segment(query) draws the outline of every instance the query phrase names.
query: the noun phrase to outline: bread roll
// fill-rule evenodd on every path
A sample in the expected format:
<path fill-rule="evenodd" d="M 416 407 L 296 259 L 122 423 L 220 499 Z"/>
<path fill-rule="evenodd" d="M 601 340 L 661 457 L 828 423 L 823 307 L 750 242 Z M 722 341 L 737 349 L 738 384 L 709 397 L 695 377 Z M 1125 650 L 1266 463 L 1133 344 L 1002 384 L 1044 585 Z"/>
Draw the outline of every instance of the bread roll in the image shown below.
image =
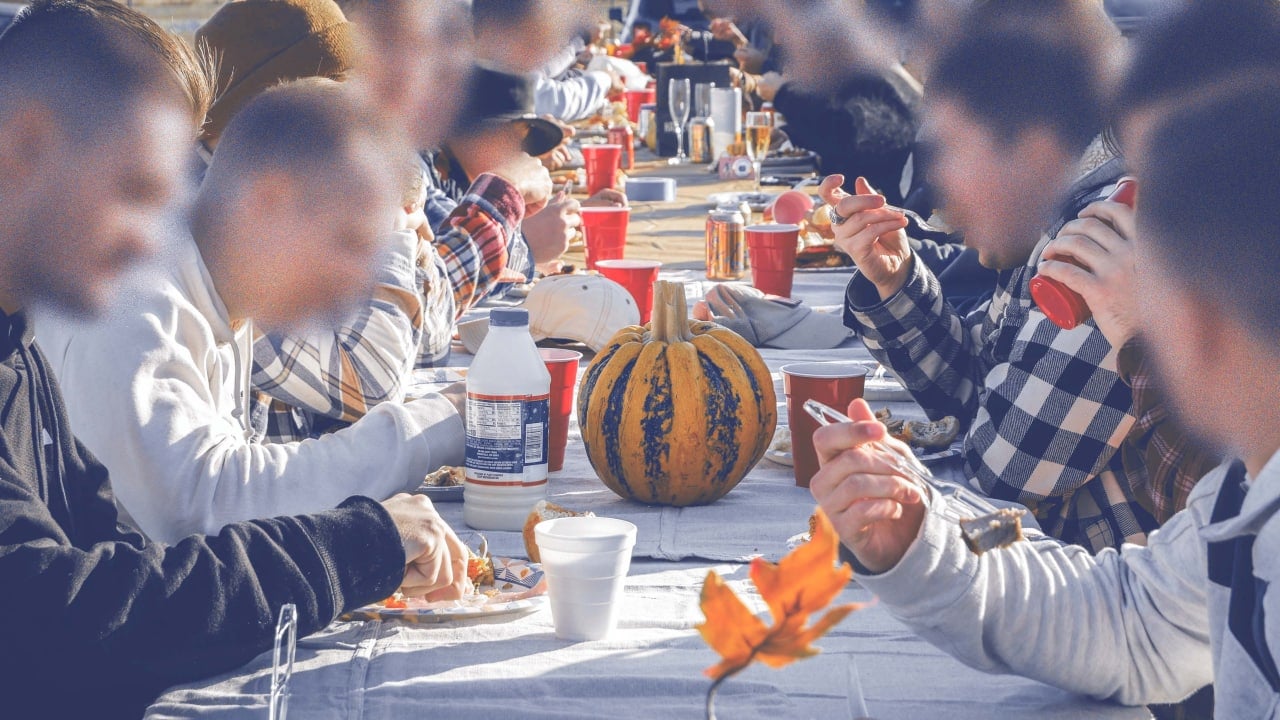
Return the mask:
<path fill-rule="evenodd" d="M 582 517 L 595 516 L 592 512 L 579 512 L 541 499 L 530 513 L 523 527 L 523 538 L 526 551 L 529 560 L 535 563 L 540 562 L 540 557 L 533 528 L 541 521 L 565 517 Z"/>

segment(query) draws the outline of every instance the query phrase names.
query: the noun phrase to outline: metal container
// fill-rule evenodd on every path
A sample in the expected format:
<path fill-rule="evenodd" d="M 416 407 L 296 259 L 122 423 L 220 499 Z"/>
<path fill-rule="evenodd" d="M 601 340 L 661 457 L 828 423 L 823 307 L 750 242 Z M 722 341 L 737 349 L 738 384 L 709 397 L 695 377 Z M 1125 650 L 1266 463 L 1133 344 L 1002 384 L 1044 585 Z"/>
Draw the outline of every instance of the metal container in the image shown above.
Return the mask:
<path fill-rule="evenodd" d="M 623 125 L 615 126 L 608 128 L 608 143 L 620 145 L 622 149 L 619 166 L 622 170 L 630 170 L 634 168 L 634 134 L 628 123 Z"/>
<path fill-rule="evenodd" d="M 641 107 L 638 124 L 639 130 L 639 134 L 645 144 L 652 151 L 656 153 L 658 129 L 659 122 L 657 116 L 656 104 L 645 103 Z"/>
<path fill-rule="evenodd" d="M 746 274 L 746 264 L 745 219 L 736 206 L 729 205 L 720 207 L 710 212 L 706 224 L 706 277 L 711 280 L 739 280 Z"/>
<path fill-rule="evenodd" d="M 695 117 L 690 123 L 690 146 L 689 154 L 691 163 L 704 164 L 712 162 L 715 158 L 712 152 L 712 133 L 714 129 L 714 123 L 710 117 Z"/>

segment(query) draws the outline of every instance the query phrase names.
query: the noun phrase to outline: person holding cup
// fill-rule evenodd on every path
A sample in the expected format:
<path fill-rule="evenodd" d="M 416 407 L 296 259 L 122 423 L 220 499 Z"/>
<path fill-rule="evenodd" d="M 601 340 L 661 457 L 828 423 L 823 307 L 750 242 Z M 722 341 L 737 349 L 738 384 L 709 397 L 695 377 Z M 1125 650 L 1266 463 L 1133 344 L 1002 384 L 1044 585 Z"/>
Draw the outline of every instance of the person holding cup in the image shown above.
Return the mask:
<path fill-rule="evenodd" d="M 964 442 L 965 473 L 991 496 L 1028 505 L 1047 533 L 1097 551 L 1127 542 L 1143 544 L 1158 522 L 1137 498 L 1133 487 L 1146 470 L 1142 456 L 1121 451 L 1135 422 L 1131 392 L 1117 373 L 1115 352 L 1095 322 L 1067 332 L 1052 324 L 1031 300 L 1027 287 L 1048 242 L 1087 205 L 1108 195 L 1123 173 L 1123 162 L 1101 142 L 1103 91 L 1096 59 L 1107 55 L 1114 30 L 1089 8 L 1064 0 L 1026 9 L 1026 27 L 1016 27 L 1004 16 L 996 29 L 984 30 L 992 9 L 977 5 L 963 24 L 965 31 L 940 52 L 931 69 L 925 133 L 937 153 L 933 177 L 949 200 L 946 211 L 985 266 L 1000 271 L 992 298 L 964 317 L 942 299 L 936 276 L 914 254 L 904 231 L 906 217 L 859 179 L 856 196 L 843 193 L 841 176 L 827 177 L 822 192 L 837 214 L 833 221 L 836 244 L 853 258 L 858 268 L 846 295 L 846 323 L 858 327 L 871 354 L 896 374 L 933 419 L 954 414 L 967 429 Z M 1026 100 L 1047 94 L 1074 110 Z M 1062 31 L 1046 37 L 1043 30 L 1048 24 Z"/>

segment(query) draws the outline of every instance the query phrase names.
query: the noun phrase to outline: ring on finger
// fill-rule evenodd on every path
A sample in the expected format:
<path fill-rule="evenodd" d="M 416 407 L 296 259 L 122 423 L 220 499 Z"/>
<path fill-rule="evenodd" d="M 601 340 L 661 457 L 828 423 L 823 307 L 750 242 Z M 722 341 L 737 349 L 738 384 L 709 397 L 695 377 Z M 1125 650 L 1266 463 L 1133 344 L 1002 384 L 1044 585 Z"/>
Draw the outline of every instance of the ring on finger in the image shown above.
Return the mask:
<path fill-rule="evenodd" d="M 828 213 L 832 226 L 839 226 L 846 222 L 850 218 L 840 215 L 837 211 L 835 205 L 828 205 Z"/>

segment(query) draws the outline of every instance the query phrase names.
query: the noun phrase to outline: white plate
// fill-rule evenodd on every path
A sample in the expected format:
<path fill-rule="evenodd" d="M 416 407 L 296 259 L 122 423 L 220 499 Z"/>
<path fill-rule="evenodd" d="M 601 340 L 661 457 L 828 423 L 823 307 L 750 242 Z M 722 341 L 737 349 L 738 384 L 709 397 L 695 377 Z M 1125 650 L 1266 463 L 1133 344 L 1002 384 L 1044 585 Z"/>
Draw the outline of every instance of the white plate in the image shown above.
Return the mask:
<path fill-rule="evenodd" d="M 419 600 L 410 600 L 408 608 L 387 608 L 379 604 L 365 606 L 342 616 L 342 620 L 377 620 L 396 619 L 409 622 L 430 623 L 531 612 L 546 605 L 546 582 L 540 565 L 526 560 L 494 557 L 493 561 L 495 573 L 495 586 L 502 594 L 492 598 L 479 595 L 464 600 L 429 603 Z"/>
<path fill-rule="evenodd" d="M 787 451 L 775 451 L 770 449 L 765 452 L 764 457 L 774 463 L 790 467 L 794 467 L 794 460 L 791 452 Z"/>
<path fill-rule="evenodd" d="M 738 205 L 745 199 L 752 210 L 756 212 L 761 212 L 772 203 L 779 193 L 769 192 L 722 192 L 710 195 L 707 199 L 708 203 L 718 206 L 727 204 Z"/>

